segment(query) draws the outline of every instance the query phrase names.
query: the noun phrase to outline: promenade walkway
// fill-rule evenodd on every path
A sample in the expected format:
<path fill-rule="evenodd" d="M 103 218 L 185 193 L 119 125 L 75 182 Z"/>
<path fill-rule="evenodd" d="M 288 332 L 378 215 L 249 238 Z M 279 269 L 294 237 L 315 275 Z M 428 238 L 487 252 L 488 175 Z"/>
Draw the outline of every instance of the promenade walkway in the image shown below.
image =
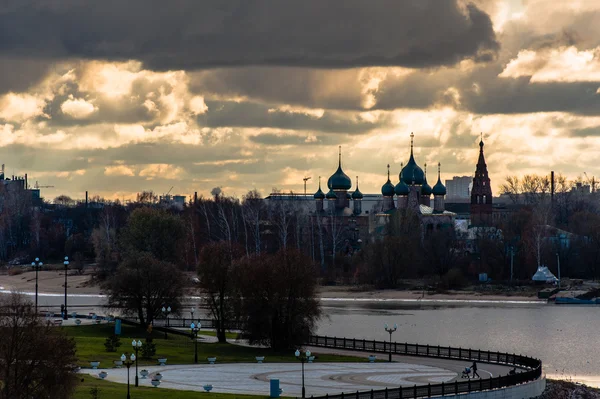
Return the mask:
<path fill-rule="evenodd" d="M 452 360 L 396 356 L 393 363 L 381 362 L 371 363 L 367 361 L 350 363 L 305 363 L 305 381 L 307 396 L 333 394 L 352 391 L 388 388 L 454 381 L 467 364 Z M 213 384 L 213 392 L 265 395 L 269 395 L 269 379 L 279 379 L 284 396 L 301 396 L 301 362 L 289 363 L 268 363 L 268 358 L 264 364 L 249 363 L 221 364 L 216 364 L 180 365 L 146 367 L 150 374 L 160 372 L 163 376 L 160 388 L 202 391 L 205 384 Z M 480 364 L 479 373 L 483 378 L 508 373 L 509 368 L 497 365 Z M 127 368 L 121 369 L 107 369 L 107 380 L 120 383 L 127 383 Z M 84 369 L 80 372 L 97 376 L 99 370 Z M 324 348 L 314 348 L 321 353 L 327 352 L 344 353 Z M 149 378 L 140 380 L 140 385 L 151 386 Z M 131 380 L 133 384 L 135 371 L 132 367 Z M 356 352 L 348 352 L 353 356 L 360 355 Z"/>

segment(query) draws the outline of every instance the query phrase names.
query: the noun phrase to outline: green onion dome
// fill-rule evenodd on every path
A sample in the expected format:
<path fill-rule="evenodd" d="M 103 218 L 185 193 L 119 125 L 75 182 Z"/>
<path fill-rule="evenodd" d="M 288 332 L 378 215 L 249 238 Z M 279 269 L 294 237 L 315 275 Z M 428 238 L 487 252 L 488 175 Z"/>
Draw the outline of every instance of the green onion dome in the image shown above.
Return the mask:
<path fill-rule="evenodd" d="M 394 185 L 391 183 L 390 178 L 390 166 L 389 164 L 387 165 L 388 171 L 388 178 L 386 183 L 382 186 L 381 191 L 383 196 L 388 197 L 393 197 L 394 193 Z"/>
<path fill-rule="evenodd" d="M 446 187 L 442 184 L 440 176 L 440 166 L 441 166 L 438 162 L 438 179 L 432 190 L 433 195 L 436 196 L 445 196 L 447 192 Z"/>
<path fill-rule="evenodd" d="M 340 164 L 336 172 L 329 178 L 328 183 L 328 188 L 336 190 L 349 190 L 351 187 L 351 180 L 343 171 Z"/>
<path fill-rule="evenodd" d="M 330 191 L 326 194 L 326 198 L 329 199 L 337 199 L 337 196 L 333 190 L 334 189 L 330 189 Z"/>
<path fill-rule="evenodd" d="M 341 147 L 340 145 L 339 154 L 339 159 L 338 168 L 334 174 L 329 178 L 328 183 L 328 188 L 335 190 L 349 190 L 351 187 L 351 180 L 343 171 L 341 165 Z"/>
<path fill-rule="evenodd" d="M 314 199 L 318 200 L 322 200 L 325 199 L 325 195 L 321 189 L 320 178 L 319 176 L 319 186 L 318 190 L 314 195 Z"/>
<path fill-rule="evenodd" d="M 427 164 L 425 164 L 424 179 L 421 189 L 421 194 L 424 196 L 430 196 L 432 192 L 432 188 L 431 187 L 427 182 L 426 174 L 427 168 Z"/>
<path fill-rule="evenodd" d="M 413 143 L 414 135 L 415 134 L 411 133 L 411 150 L 409 162 L 407 164 L 401 171 L 402 180 L 405 184 L 410 185 L 414 184 L 419 185 L 423 184 L 424 180 L 424 174 L 423 170 L 419 167 L 414 159 L 413 152 Z"/>
<path fill-rule="evenodd" d="M 355 200 L 362 200 L 363 198 L 363 194 L 360 192 L 358 182 L 358 176 L 356 176 L 356 189 L 352 194 L 352 199 Z"/>
<path fill-rule="evenodd" d="M 386 183 L 382 186 L 381 191 L 383 196 L 387 197 L 391 197 L 393 196 L 395 192 L 395 188 L 394 186 L 389 179 L 388 179 Z"/>
<path fill-rule="evenodd" d="M 400 178 L 400 182 L 395 186 L 395 191 L 396 195 L 401 196 L 405 196 L 409 195 L 410 191 L 408 185 L 403 182 L 403 179 L 402 170 L 399 177 Z M 401 171 L 403 168 L 401 164 L 401 166 Z"/>

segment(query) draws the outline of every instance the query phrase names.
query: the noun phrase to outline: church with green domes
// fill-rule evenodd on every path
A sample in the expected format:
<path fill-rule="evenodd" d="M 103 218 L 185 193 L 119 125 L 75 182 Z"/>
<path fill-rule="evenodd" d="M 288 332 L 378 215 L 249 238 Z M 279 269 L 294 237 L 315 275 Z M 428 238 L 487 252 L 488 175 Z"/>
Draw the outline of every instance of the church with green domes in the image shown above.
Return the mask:
<path fill-rule="evenodd" d="M 424 228 L 429 231 L 453 226 L 455 214 L 445 210 L 445 203 L 446 189 L 440 178 L 440 164 L 438 163 L 437 183 L 432 188 L 427 181 L 426 165 L 424 170 L 418 165 L 414 157 L 414 134 L 411 133 L 410 152 L 409 159 L 405 166 L 401 165 L 398 184 L 394 184 L 390 177 L 390 167 L 388 163 L 387 180 L 381 188 L 381 194 L 363 194 L 359 189 L 357 176 L 355 190 L 351 193 L 352 181 L 343 171 L 340 147 L 337 171 L 327 180 L 327 194 L 323 192 L 319 180 L 319 189 L 314 195 L 316 213 L 350 217 L 371 216 L 371 225 L 381 225 L 392 214 L 399 210 L 409 210 L 418 215 Z"/>

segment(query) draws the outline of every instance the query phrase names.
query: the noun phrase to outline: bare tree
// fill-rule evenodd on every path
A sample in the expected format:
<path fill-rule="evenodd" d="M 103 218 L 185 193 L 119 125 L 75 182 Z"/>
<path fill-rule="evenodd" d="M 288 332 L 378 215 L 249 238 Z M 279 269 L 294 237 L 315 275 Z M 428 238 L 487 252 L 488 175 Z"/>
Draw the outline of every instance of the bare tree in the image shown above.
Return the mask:
<path fill-rule="evenodd" d="M 105 283 L 105 287 L 109 293 L 108 298 L 109 306 L 123 309 L 124 314 L 134 314 L 138 316 L 142 325 L 150 324 L 153 320 L 161 314 L 161 308 L 167 304 L 173 309 L 174 315 L 179 312 L 183 290 L 184 277 L 177 267 L 171 263 L 157 260 L 148 253 L 131 253 L 129 258 L 120 264 L 115 275 Z"/>
<path fill-rule="evenodd" d="M 141 191 L 143 192 L 137 194 L 137 202 L 141 204 L 145 204 L 147 205 L 152 204 L 156 204 L 158 201 L 158 197 L 154 192 L 150 190 L 151 191 Z"/>
<path fill-rule="evenodd" d="M 277 235 L 280 247 L 286 249 L 288 245 L 289 238 L 295 217 L 295 205 L 293 197 L 292 200 L 276 199 L 272 199 L 269 203 L 269 219 L 274 226 L 277 232 Z"/>
<path fill-rule="evenodd" d="M 0 399 L 27 399 L 31 398 L 50 399 L 65 399 L 71 397 L 77 380 L 74 370 L 76 361 L 75 350 L 75 342 L 69 338 L 60 330 L 41 320 L 35 313 L 31 303 L 23 296 L 14 294 L 0 296 L 0 307 L 3 311 L 0 315 L 0 370 Z"/>
<path fill-rule="evenodd" d="M 254 252 L 258 255 L 261 251 L 261 237 L 260 224 L 265 212 L 264 200 L 257 190 L 251 190 L 243 197 L 242 206 L 243 218 L 248 225 L 254 242 Z"/>
<path fill-rule="evenodd" d="M 216 321 L 216 331 L 219 342 L 226 343 L 226 337 L 225 333 L 229 322 L 235 318 L 236 309 L 239 309 L 239 301 L 240 297 L 237 293 L 238 285 L 236 263 L 243 255 L 243 251 L 239 245 L 224 241 L 205 245 L 200 255 L 200 260 L 197 269 L 204 300 L 210 312 L 211 317 Z"/>

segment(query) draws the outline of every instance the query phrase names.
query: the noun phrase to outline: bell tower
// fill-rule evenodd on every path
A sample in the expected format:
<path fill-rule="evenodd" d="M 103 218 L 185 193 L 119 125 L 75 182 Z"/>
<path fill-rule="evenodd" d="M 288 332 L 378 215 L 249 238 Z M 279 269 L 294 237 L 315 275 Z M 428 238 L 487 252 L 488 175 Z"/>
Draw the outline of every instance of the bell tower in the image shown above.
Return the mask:
<path fill-rule="evenodd" d="M 478 161 L 476 167 L 475 175 L 473 179 L 473 185 L 471 193 L 471 203 L 470 207 L 471 219 L 471 224 L 476 226 L 479 225 L 489 225 L 492 221 L 492 192 L 486 163 L 485 162 L 483 137 L 482 135 L 479 145 L 480 148 Z"/>

